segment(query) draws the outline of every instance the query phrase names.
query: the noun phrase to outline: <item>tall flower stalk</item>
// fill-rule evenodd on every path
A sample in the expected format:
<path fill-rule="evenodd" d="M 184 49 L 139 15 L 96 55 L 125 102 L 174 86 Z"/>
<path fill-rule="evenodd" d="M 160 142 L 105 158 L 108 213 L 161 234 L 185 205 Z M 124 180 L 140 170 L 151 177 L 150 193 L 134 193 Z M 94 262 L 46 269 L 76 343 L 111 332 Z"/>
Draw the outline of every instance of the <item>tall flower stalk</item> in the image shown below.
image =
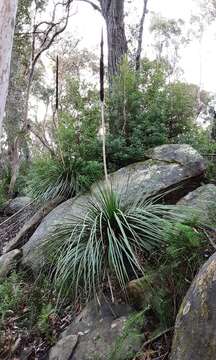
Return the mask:
<path fill-rule="evenodd" d="M 105 110 L 104 101 L 104 44 L 103 35 L 103 31 L 102 29 L 101 38 L 101 42 L 100 46 L 101 50 L 100 59 L 100 98 L 101 112 L 101 116 L 102 136 L 102 147 L 103 157 L 104 173 L 106 182 L 108 183 L 108 173 L 107 169 L 106 152 L 106 134 L 105 117 L 105 113 L 104 108 Z"/>

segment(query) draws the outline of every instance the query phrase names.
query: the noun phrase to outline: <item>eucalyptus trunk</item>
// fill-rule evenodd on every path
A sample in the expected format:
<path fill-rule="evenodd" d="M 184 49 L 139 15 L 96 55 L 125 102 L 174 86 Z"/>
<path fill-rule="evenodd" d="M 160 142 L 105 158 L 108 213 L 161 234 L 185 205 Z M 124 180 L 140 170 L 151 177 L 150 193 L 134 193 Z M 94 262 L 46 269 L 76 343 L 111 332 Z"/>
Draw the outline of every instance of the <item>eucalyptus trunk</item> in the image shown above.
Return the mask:
<path fill-rule="evenodd" d="M 106 23 L 107 31 L 108 53 L 108 65 L 109 83 L 112 84 L 112 77 L 118 73 L 118 69 L 119 65 L 122 61 L 123 57 L 127 54 L 127 41 L 125 32 L 124 17 L 124 0 L 100 0 L 101 6 L 101 11 Z"/>
<path fill-rule="evenodd" d="M 5 109 L 9 81 L 11 57 L 13 41 L 17 8 L 17 0 L 4 0 L 0 2 L 0 140 L 2 136 L 2 126 Z"/>

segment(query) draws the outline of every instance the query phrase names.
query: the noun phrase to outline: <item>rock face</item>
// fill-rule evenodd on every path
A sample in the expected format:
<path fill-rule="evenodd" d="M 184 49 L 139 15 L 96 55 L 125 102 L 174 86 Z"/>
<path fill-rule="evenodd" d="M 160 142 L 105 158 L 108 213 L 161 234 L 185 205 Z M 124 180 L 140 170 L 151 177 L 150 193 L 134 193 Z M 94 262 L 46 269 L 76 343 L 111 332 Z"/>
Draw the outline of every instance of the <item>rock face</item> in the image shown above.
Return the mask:
<path fill-rule="evenodd" d="M 53 231 L 60 221 L 62 223 L 67 222 L 67 217 L 71 215 L 79 215 L 85 211 L 85 206 L 88 200 L 88 195 L 81 195 L 81 196 L 68 200 L 58 206 L 46 216 L 27 243 L 22 247 L 23 253 L 23 257 L 22 262 L 24 266 L 30 266 L 34 272 L 38 272 L 44 264 L 43 254 L 42 246 L 44 241 Z"/>
<path fill-rule="evenodd" d="M 73 353 L 78 342 L 78 336 L 74 335 L 64 336 L 60 341 L 59 339 L 58 343 L 54 346 L 53 346 L 50 352 L 49 356 L 49 360 L 70 360 Z"/>
<path fill-rule="evenodd" d="M 4 209 L 4 213 L 9 216 L 14 214 L 20 210 L 25 207 L 29 204 L 32 203 L 32 199 L 26 196 L 21 196 L 23 197 L 17 197 L 9 201 L 6 205 Z"/>
<path fill-rule="evenodd" d="M 216 355 L 216 305 L 215 301 L 216 297 L 216 252 L 204 265 L 199 272 L 192 284 L 182 304 L 176 321 L 175 332 L 172 349 L 171 360 L 215 360 Z"/>
<path fill-rule="evenodd" d="M 152 276 L 144 275 L 143 277 L 136 279 L 133 280 L 128 283 L 127 290 L 130 302 L 131 305 L 137 309 L 143 309 L 145 308 L 151 303 L 153 295 L 152 288 L 156 286 L 157 286 L 157 282 L 158 280 L 155 275 L 153 278 Z"/>
<path fill-rule="evenodd" d="M 212 223 L 213 218 L 215 218 L 216 214 L 216 201 L 215 203 L 216 195 L 216 186 L 212 184 L 208 184 L 200 187 L 193 191 L 188 194 L 178 202 L 178 204 L 186 206 L 190 206 L 190 207 L 200 211 L 202 218 L 201 220 L 206 222 L 208 223 Z"/>
<path fill-rule="evenodd" d="M 127 202 L 129 197 L 133 199 L 138 193 L 143 193 L 156 194 L 167 190 L 171 188 L 175 188 L 171 195 L 175 197 L 175 201 L 179 200 L 181 196 L 199 186 L 201 178 L 205 170 L 204 159 L 193 149 L 187 145 L 164 145 L 149 151 L 149 159 L 145 161 L 133 164 L 119 170 L 109 176 L 114 190 L 121 190 L 123 201 Z M 87 204 L 89 197 L 89 193 L 67 201 L 56 208 L 45 218 L 28 242 L 23 246 L 23 264 L 29 266 L 35 271 L 39 271 L 43 263 L 42 258 L 37 256 L 37 252 L 50 233 L 59 222 L 64 223 L 65 219 L 72 214 L 77 215 L 85 213 Z M 182 186 L 177 188 L 178 184 Z M 92 188 L 94 190 L 95 184 Z"/>
<path fill-rule="evenodd" d="M 196 166 L 202 170 L 203 170 L 203 159 L 201 155 L 194 149 L 189 145 L 185 144 L 167 144 L 148 150 L 146 156 L 151 159 L 168 162 L 173 163 L 178 163 L 185 166 L 190 167 L 190 165 L 194 168 L 195 172 L 197 171 Z"/>
<path fill-rule="evenodd" d="M 69 359 L 76 360 L 107 360 L 114 349 L 117 339 L 121 336 L 128 316 L 131 312 L 131 308 L 127 305 L 104 303 L 98 308 L 93 301 L 87 305 L 87 306 L 69 327 L 63 332 L 59 341 L 50 351 L 49 360 L 65 360 Z M 132 339 L 126 339 L 122 349 L 118 349 L 118 359 L 122 360 L 127 359 L 130 354 L 133 356 L 139 349 L 143 340 L 142 336 L 137 336 Z M 67 353 L 66 357 L 62 357 L 62 351 L 66 351 L 66 349 L 70 349 Z M 78 336 L 78 343 L 76 340 Z"/>
<path fill-rule="evenodd" d="M 22 255 L 22 253 L 21 251 L 16 249 L 16 250 L 11 251 L 6 254 L 2 255 L 0 258 L 0 279 L 2 279 L 6 277 L 13 269 L 16 265 L 17 263 L 20 259 Z"/>

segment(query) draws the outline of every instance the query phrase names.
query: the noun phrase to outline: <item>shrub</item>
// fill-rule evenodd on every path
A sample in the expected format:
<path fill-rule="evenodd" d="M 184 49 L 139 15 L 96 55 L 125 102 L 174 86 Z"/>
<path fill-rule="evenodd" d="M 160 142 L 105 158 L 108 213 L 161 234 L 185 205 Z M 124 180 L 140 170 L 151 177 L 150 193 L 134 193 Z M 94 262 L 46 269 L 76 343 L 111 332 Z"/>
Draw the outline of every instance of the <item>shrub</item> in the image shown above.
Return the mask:
<path fill-rule="evenodd" d="M 147 308 L 141 311 L 130 315 L 125 324 L 121 335 L 117 338 L 113 348 L 108 356 L 108 360 L 120 360 L 124 359 L 124 360 L 128 359 L 129 360 L 133 358 L 134 353 L 134 349 L 139 346 L 140 342 L 143 338 L 142 331 L 141 331 L 144 325 L 145 319 L 145 312 L 149 309 Z M 127 358 L 125 353 L 125 352 L 127 352 Z"/>
<path fill-rule="evenodd" d="M 151 309 L 158 320 L 161 327 L 165 328 L 174 324 L 178 309 L 189 287 L 197 272 L 206 260 L 206 250 L 208 250 L 208 245 L 203 234 L 197 231 L 196 227 L 192 225 L 187 225 L 182 223 L 170 224 L 165 230 L 166 247 L 155 255 L 155 260 L 151 258 L 151 260 L 146 269 L 146 273 L 149 274 L 147 286 L 148 286 L 148 294 L 150 291 L 150 303 Z"/>
<path fill-rule="evenodd" d="M 216 142 L 210 138 L 209 129 L 205 130 L 197 126 L 194 126 L 190 131 L 177 137 L 177 142 L 181 143 L 185 143 L 190 145 L 195 149 L 202 155 L 203 155 L 206 161 L 207 167 L 206 176 L 209 182 L 210 181 L 215 181 L 216 177 Z"/>
<path fill-rule="evenodd" d="M 11 311 L 15 313 L 18 309 L 22 300 L 23 281 L 19 278 L 17 274 L 13 273 L 12 273 L 10 277 L 10 278 L 0 282 L 0 317 L 1 321 L 0 326 L 2 322 Z"/>
<path fill-rule="evenodd" d="M 1 174 L 0 181 L 0 207 L 7 199 L 7 193 L 9 188 L 10 180 L 11 176 L 9 167 L 8 166 L 4 164 L 0 169 Z"/>
<path fill-rule="evenodd" d="M 49 339 L 52 340 L 51 336 L 52 334 L 52 330 L 50 326 L 50 319 L 51 315 L 55 314 L 55 310 L 52 304 L 48 303 L 43 305 L 38 317 L 37 323 L 37 327 L 40 331 L 42 334 L 46 335 L 47 338 L 51 338 Z"/>
<path fill-rule="evenodd" d="M 131 277 L 138 277 L 143 273 L 142 260 L 139 256 L 140 253 L 148 254 L 164 245 L 164 229 L 167 224 L 174 221 L 183 219 L 182 209 L 172 206 L 157 204 L 155 199 L 150 200 L 147 196 L 140 194 L 132 200 L 129 195 L 122 192 L 116 192 L 110 186 L 97 188 L 93 191 L 82 215 L 67 217 L 67 221 L 64 225 L 58 224 L 53 233 L 47 240 L 45 245 L 49 258 L 53 259 L 52 265 L 55 269 L 54 283 L 60 294 L 65 291 L 73 290 L 77 296 L 79 286 L 83 289 L 87 297 L 97 292 L 101 287 L 103 283 L 113 277 L 117 280 L 121 290 L 125 291 L 125 285 Z M 127 198 L 127 202 L 123 199 Z"/>
<path fill-rule="evenodd" d="M 191 128 L 197 113 L 197 86 L 176 81 L 168 84 L 167 79 L 169 71 L 168 64 L 164 61 L 151 61 L 145 58 L 141 63 L 139 77 L 126 59 L 122 62 L 118 75 L 113 79 L 112 90 L 109 100 L 109 127 L 110 133 L 107 138 L 107 151 L 108 165 L 112 170 L 136 161 L 143 160 L 146 149 L 169 142 L 175 142 L 177 137 L 188 132 Z"/>
<path fill-rule="evenodd" d="M 143 159 L 145 150 L 154 146 L 160 145 L 166 142 L 166 136 L 165 119 L 163 109 L 164 95 L 163 88 L 165 84 L 166 73 L 164 64 L 159 64 L 155 61 L 151 61 L 144 59 L 141 66 L 139 78 L 126 59 L 124 59 L 118 75 L 113 79 L 112 92 L 109 101 L 109 122 L 110 134 L 107 138 L 107 152 L 108 164 L 111 169 L 115 169 L 133 162 Z"/>

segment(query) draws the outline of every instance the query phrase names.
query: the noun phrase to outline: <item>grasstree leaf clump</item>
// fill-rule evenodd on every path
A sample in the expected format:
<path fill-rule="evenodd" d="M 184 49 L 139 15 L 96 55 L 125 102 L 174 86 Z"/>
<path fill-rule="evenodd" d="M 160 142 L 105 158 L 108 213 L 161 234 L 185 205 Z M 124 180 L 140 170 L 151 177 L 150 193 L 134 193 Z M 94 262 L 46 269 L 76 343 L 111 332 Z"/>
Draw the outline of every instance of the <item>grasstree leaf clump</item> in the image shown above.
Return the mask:
<path fill-rule="evenodd" d="M 73 196 L 82 190 L 86 190 L 94 181 L 100 177 L 101 173 L 101 165 L 96 161 L 86 161 L 82 159 L 70 158 L 61 159 L 43 158 L 34 162 L 27 178 L 27 193 L 31 195 L 35 199 L 46 201 L 52 200 L 58 198 L 66 199 Z"/>
<path fill-rule="evenodd" d="M 64 225 L 58 224 L 43 246 L 52 264 L 52 278 L 60 295 L 73 291 L 76 297 L 80 288 L 84 291 L 87 298 L 101 290 L 104 283 L 108 283 L 112 292 L 112 278 L 116 280 L 121 289 L 125 294 L 126 284 L 130 279 L 139 277 L 144 273 L 143 264 L 143 258 L 155 250 L 165 246 L 164 229 L 170 224 L 183 221 L 187 218 L 182 206 L 158 204 L 159 196 L 151 197 L 142 193 L 131 199 L 129 194 L 125 195 L 125 191 L 114 191 L 111 184 L 107 184 L 103 187 L 97 187 L 92 190 L 89 200 L 82 215 L 70 215 Z"/>

